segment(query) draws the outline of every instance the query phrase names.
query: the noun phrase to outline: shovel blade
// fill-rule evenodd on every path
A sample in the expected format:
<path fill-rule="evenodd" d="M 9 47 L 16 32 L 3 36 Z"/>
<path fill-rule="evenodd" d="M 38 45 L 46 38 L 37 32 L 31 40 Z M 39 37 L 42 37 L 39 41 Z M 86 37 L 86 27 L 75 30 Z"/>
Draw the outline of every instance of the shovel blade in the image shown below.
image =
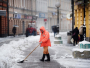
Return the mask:
<path fill-rule="evenodd" d="M 25 61 L 23 60 L 21 61 L 17 62 L 19 63 L 23 63 Z"/>

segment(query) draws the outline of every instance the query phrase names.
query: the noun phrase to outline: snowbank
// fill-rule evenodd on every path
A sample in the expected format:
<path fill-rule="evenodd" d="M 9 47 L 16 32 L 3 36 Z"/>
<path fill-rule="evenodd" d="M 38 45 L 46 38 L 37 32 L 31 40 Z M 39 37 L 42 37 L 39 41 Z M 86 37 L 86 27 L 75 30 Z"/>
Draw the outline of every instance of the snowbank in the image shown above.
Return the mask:
<path fill-rule="evenodd" d="M 0 68 L 19 68 L 21 67 L 17 66 L 17 62 L 20 61 L 20 58 L 21 60 L 25 58 L 23 55 L 23 50 L 24 50 L 32 45 L 33 41 L 35 43 L 36 41 L 37 43 L 40 37 L 38 36 L 32 37 L 34 36 L 30 36 L 30 37 L 23 39 L 21 39 L 17 41 L 12 41 L 8 44 L 3 44 L 0 48 Z M 2 63 L 1 64 L 1 62 L 2 62 Z"/>
<path fill-rule="evenodd" d="M 79 49 L 77 44 L 77 46 L 67 46 L 67 32 L 61 32 L 61 33 L 59 33 L 61 36 L 64 43 L 64 44 L 61 45 L 60 43 L 59 45 L 56 45 L 53 42 L 54 41 L 54 38 L 51 38 L 51 41 L 52 41 L 51 45 L 52 44 L 52 46 L 51 49 L 53 49 L 55 51 L 55 55 L 51 55 L 51 57 L 53 57 L 53 60 L 56 60 L 58 63 L 60 63 L 60 65 L 62 65 L 65 66 L 66 68 L 90 68 L 90 59 L 75 59 L 75 58 L 73 58 L 73 56 L 72 56 L 72 51 L 80 50 L 79 51 L 83 52 L 84 50 L 90 50 L 90 49 Z M 88 43 L 84 41 L 83 43 Z M 73 48 L 74 48 L 74 49 Z M 72 49 L 73 49 L 73 50 Z"/>
<path fill-rule="evenodd" d="M 73 48 L 72 51 L 77 51 L 81 52 L 86 51 L 90 51 L 90 49 L 83 49 L 77 48 Z"/>
<path fill-rule="evenodd" d="M 79 44 L 90 44 L 90 42 L 86 41 L 81 41 L 83 42 L 79 42 Z"/>

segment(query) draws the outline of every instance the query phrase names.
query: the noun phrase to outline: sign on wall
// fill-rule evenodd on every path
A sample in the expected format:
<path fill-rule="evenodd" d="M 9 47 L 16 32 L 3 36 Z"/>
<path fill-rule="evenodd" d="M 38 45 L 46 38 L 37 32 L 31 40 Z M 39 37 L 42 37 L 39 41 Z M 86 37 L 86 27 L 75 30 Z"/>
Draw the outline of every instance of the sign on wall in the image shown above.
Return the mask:
<path fill-rule="evenodd" d="M 21 18 L 21 14 L 16 13 L 15 15 L 14 13 L 14 18 L 22 19 Z"/>
<path fill-rule="evenodd" d="M 33 20 L 37 20 L 37 17 L 35 16 L 33 16 Z"/>
<path fill-rule="evenodd" d="M 47 22 L 47 19 L 44 19 L 44 22 Z"/>
<path fill-rule="evenodd" d="M 45 13 L 39 13 L 39 18 L 45 18 Z"/>
<path fill-rule="evenodd" d="M 52 12 L 52 15 L 56 15 L 58 13 Z"/>
<path fill-rule="evenodd" d="M 6 16 L 6 10 L 0 10 L 0 16 Z"/>
<path fill-rule="evenodd" d="M 24 15 L 25 20 L 26 19 L 30 19 L 31 21 L 32 17 L 33 16 Z"/>

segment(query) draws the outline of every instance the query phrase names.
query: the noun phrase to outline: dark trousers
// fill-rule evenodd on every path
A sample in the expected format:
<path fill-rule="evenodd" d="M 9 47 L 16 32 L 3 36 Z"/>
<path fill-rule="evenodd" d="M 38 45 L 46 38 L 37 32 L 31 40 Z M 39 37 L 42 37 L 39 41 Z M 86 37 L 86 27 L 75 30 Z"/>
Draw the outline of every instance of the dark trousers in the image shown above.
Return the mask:
<path fill-rule="evenodd" d="M 77 41 L 79 41 L 74 39 L 74 45 L 76 43 L 77 45 Z"/>
<path fill-rule="evenodd" d="M 78 36 L 74 36 L 76 37 L 73 37 L 74 41 L 73 45 L 75 46 L 76 43 L 77 45 L 78 40 Z"/>
<path fill-rule="evenodd" d="M 80 35 L 80 41 L 81 41 L 85 40 L 83 39 L 83 35 Z"/>
<path fill-rule="evenodd" d="M 56 33 L 57 32 L 54 32 L 54 38 Z"/>
<path fill-rule="evenodd" d="M 14 35 L 15 38 L 15 33 L 13 33 Z"/>

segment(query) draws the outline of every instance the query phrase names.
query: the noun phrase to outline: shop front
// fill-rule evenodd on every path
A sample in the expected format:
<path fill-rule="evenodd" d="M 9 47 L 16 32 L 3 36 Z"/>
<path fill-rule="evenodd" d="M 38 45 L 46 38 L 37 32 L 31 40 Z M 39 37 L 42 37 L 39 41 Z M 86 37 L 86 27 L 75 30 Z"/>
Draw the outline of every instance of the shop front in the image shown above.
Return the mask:
<path fill-rule="evenodd" d="M 8 27 L 9 27 L 8 24 L 8 0 L 0 0 L 0 37 L 4 37 L 8 36 L 9 33 L 7 32 L 9 32 Z"/>

